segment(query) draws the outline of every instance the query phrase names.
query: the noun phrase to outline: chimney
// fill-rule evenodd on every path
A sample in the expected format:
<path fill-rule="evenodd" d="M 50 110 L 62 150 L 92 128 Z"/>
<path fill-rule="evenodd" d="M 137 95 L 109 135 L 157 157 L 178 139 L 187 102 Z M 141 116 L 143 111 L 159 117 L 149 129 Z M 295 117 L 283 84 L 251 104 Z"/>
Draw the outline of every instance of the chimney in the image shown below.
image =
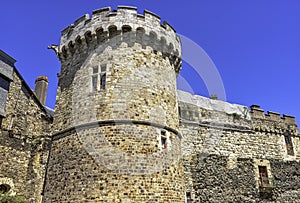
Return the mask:
<path fill-rule="evenodd" d="M 43 105 L 45 105 L 46 101 L 47 92 L 48 86 L 48 77 L 46 76 L 38 76 L 35 82 L 35 89 L 34 91 L 37 97 L 42 104 Z"/>

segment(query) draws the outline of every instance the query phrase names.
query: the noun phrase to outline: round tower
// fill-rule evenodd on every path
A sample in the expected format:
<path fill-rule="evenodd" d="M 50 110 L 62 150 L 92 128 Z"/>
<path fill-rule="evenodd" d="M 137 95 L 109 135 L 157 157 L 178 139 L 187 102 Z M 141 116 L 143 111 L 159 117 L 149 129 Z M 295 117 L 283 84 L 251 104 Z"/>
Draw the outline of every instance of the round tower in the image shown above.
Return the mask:
<path fill-rule="evenodd" d="M 165 21 L 162 25 L 159 17 L 146 10 L 143 15 L 137 13 L 137 9 L 132 7 L 119 6 L 117 10 L 106 8 L 93 11 L 92 17 L 85 15 L 63 30 L 57 53 L 62 65 L 59 75 L 59 81 L 53 128 L 53 136 L 44 191 L 44 202 L 139 202 L 179 202 L 185 202 L 183 173 L 181 155 L 177 98 L 176 93 L 176 79 L 181 67 L 181 42 L 174 29 Z"/>

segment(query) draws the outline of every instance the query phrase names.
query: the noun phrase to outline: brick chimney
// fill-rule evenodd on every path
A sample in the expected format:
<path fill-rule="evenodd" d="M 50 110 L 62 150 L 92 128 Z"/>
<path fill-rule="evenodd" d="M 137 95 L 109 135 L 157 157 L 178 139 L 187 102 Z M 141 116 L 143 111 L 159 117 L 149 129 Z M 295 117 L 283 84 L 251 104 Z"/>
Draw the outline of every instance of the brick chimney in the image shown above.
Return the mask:
<path fill-rule="evenodd" d="M 45 105 L 46 101 L 47 92 L 48 86 L 48 77 L 46 76 L 38 76 L 35 82 L 35 89 L 34 91 L 37 97 L 42 104 Z"/>

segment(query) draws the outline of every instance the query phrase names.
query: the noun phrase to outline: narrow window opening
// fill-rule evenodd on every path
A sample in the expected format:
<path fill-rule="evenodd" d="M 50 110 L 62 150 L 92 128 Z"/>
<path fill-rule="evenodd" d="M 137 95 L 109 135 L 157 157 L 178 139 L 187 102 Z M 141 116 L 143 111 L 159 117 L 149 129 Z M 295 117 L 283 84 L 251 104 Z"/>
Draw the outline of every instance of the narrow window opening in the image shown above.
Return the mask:
<path fill-rule="evenodd" d="M 1 75 L 0 76 L 0 87 L 6 90 L 7 92 L 9 89 L 10 81 L 5 77 Z"/>
<path fill-rule="evenodd" d="M 102 74 L 101 76 L 100 89 L 105 90 L 106 86 L 106 74 Z"/>
<path fill-rule="evenodd" d="M 161 131 L 161 143 L 162 149 L 166 149 L 167 147 L 167 142 L 166 131 Z"/>
<path fill-rule="evenodd" d="M 98 77 L 97 75 L 93 76 L 92 77 L 92 87 L 94 92 L 97 91 Z"/>
<path fill-rule="evenodd" d="M 285 142 L 286 146 L 287 154 L 293 156 L 294 154 L 294 152 L 292 140 L 291 136 L 287 135 L 285 135 Z"/>
<path fill-rule="evenodd" d="M 101 72 L 106 72 L 106 65 L 101 65 Z"/>
<path fill-rule="evenodd" d="M 268 177 L 267 171 L 267 167 L 265 166 L 258 166 L 259 170 L 260 182 L 260 187 L 265 188 L 265 187 L 269 187 L 270 183 Z"/>
<path fill-rule="evenodd" d="M 2 126 L 3 116 L 0 115 L 0 129 L 2 129 Z"/>
<path fill-rule="evenodd" d="M 98 72 L 98 67 L 93 67 L 93 74 L 97 74 Z"/>
<path fill-rule="evenodd" d="M 93 67 L 92 70 L 92 91 L 94 92 L 100 90 L 105 90 L 106 88 L 106 73 L 107 69 L 106 64 L 104 64 L 99 67 Z M 100 73 L 99 71 L 100 69 Z"/>
<path fill-rule="evenodd" d="M 161 141 L 162 149 L 166 149 L 167 147 L 167 139 L 165 137 L 161 137 Z"/>
<path fill-rule="evenodd" d="M 186 192 L 186 202 L 188 203 L 192 203 L 192 201 L 191 192 Z"/>

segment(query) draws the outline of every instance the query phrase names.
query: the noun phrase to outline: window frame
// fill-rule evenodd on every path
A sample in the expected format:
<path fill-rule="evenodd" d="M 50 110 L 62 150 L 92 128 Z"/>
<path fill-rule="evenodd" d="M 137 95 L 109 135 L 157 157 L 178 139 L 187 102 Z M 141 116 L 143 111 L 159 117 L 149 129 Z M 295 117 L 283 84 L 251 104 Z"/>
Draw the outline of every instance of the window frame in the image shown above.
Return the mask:
<path fill-rule="evenodd" d="M 91 92 L 105 91 L 104 90 L 106 89 L 107 75 L 107 64 L 100 64 L 102 65 L 94 66 L 91 69 Z"/>
<path fill-rule="evenodd" d="M 11 81 L 12 80 L 7 77 L 1 74 L 0 75 L 0 88 L 5 89 L 3 90 L 9 91 Z"/>
<path fill-rule="evenodd" d="M 286 149 L 287 155 L 292 156 L 296 155 L 295 154 L 293 143 L 292 136 L 287 134 L 286 135 L 285 133 L 284 138 Z"/>

